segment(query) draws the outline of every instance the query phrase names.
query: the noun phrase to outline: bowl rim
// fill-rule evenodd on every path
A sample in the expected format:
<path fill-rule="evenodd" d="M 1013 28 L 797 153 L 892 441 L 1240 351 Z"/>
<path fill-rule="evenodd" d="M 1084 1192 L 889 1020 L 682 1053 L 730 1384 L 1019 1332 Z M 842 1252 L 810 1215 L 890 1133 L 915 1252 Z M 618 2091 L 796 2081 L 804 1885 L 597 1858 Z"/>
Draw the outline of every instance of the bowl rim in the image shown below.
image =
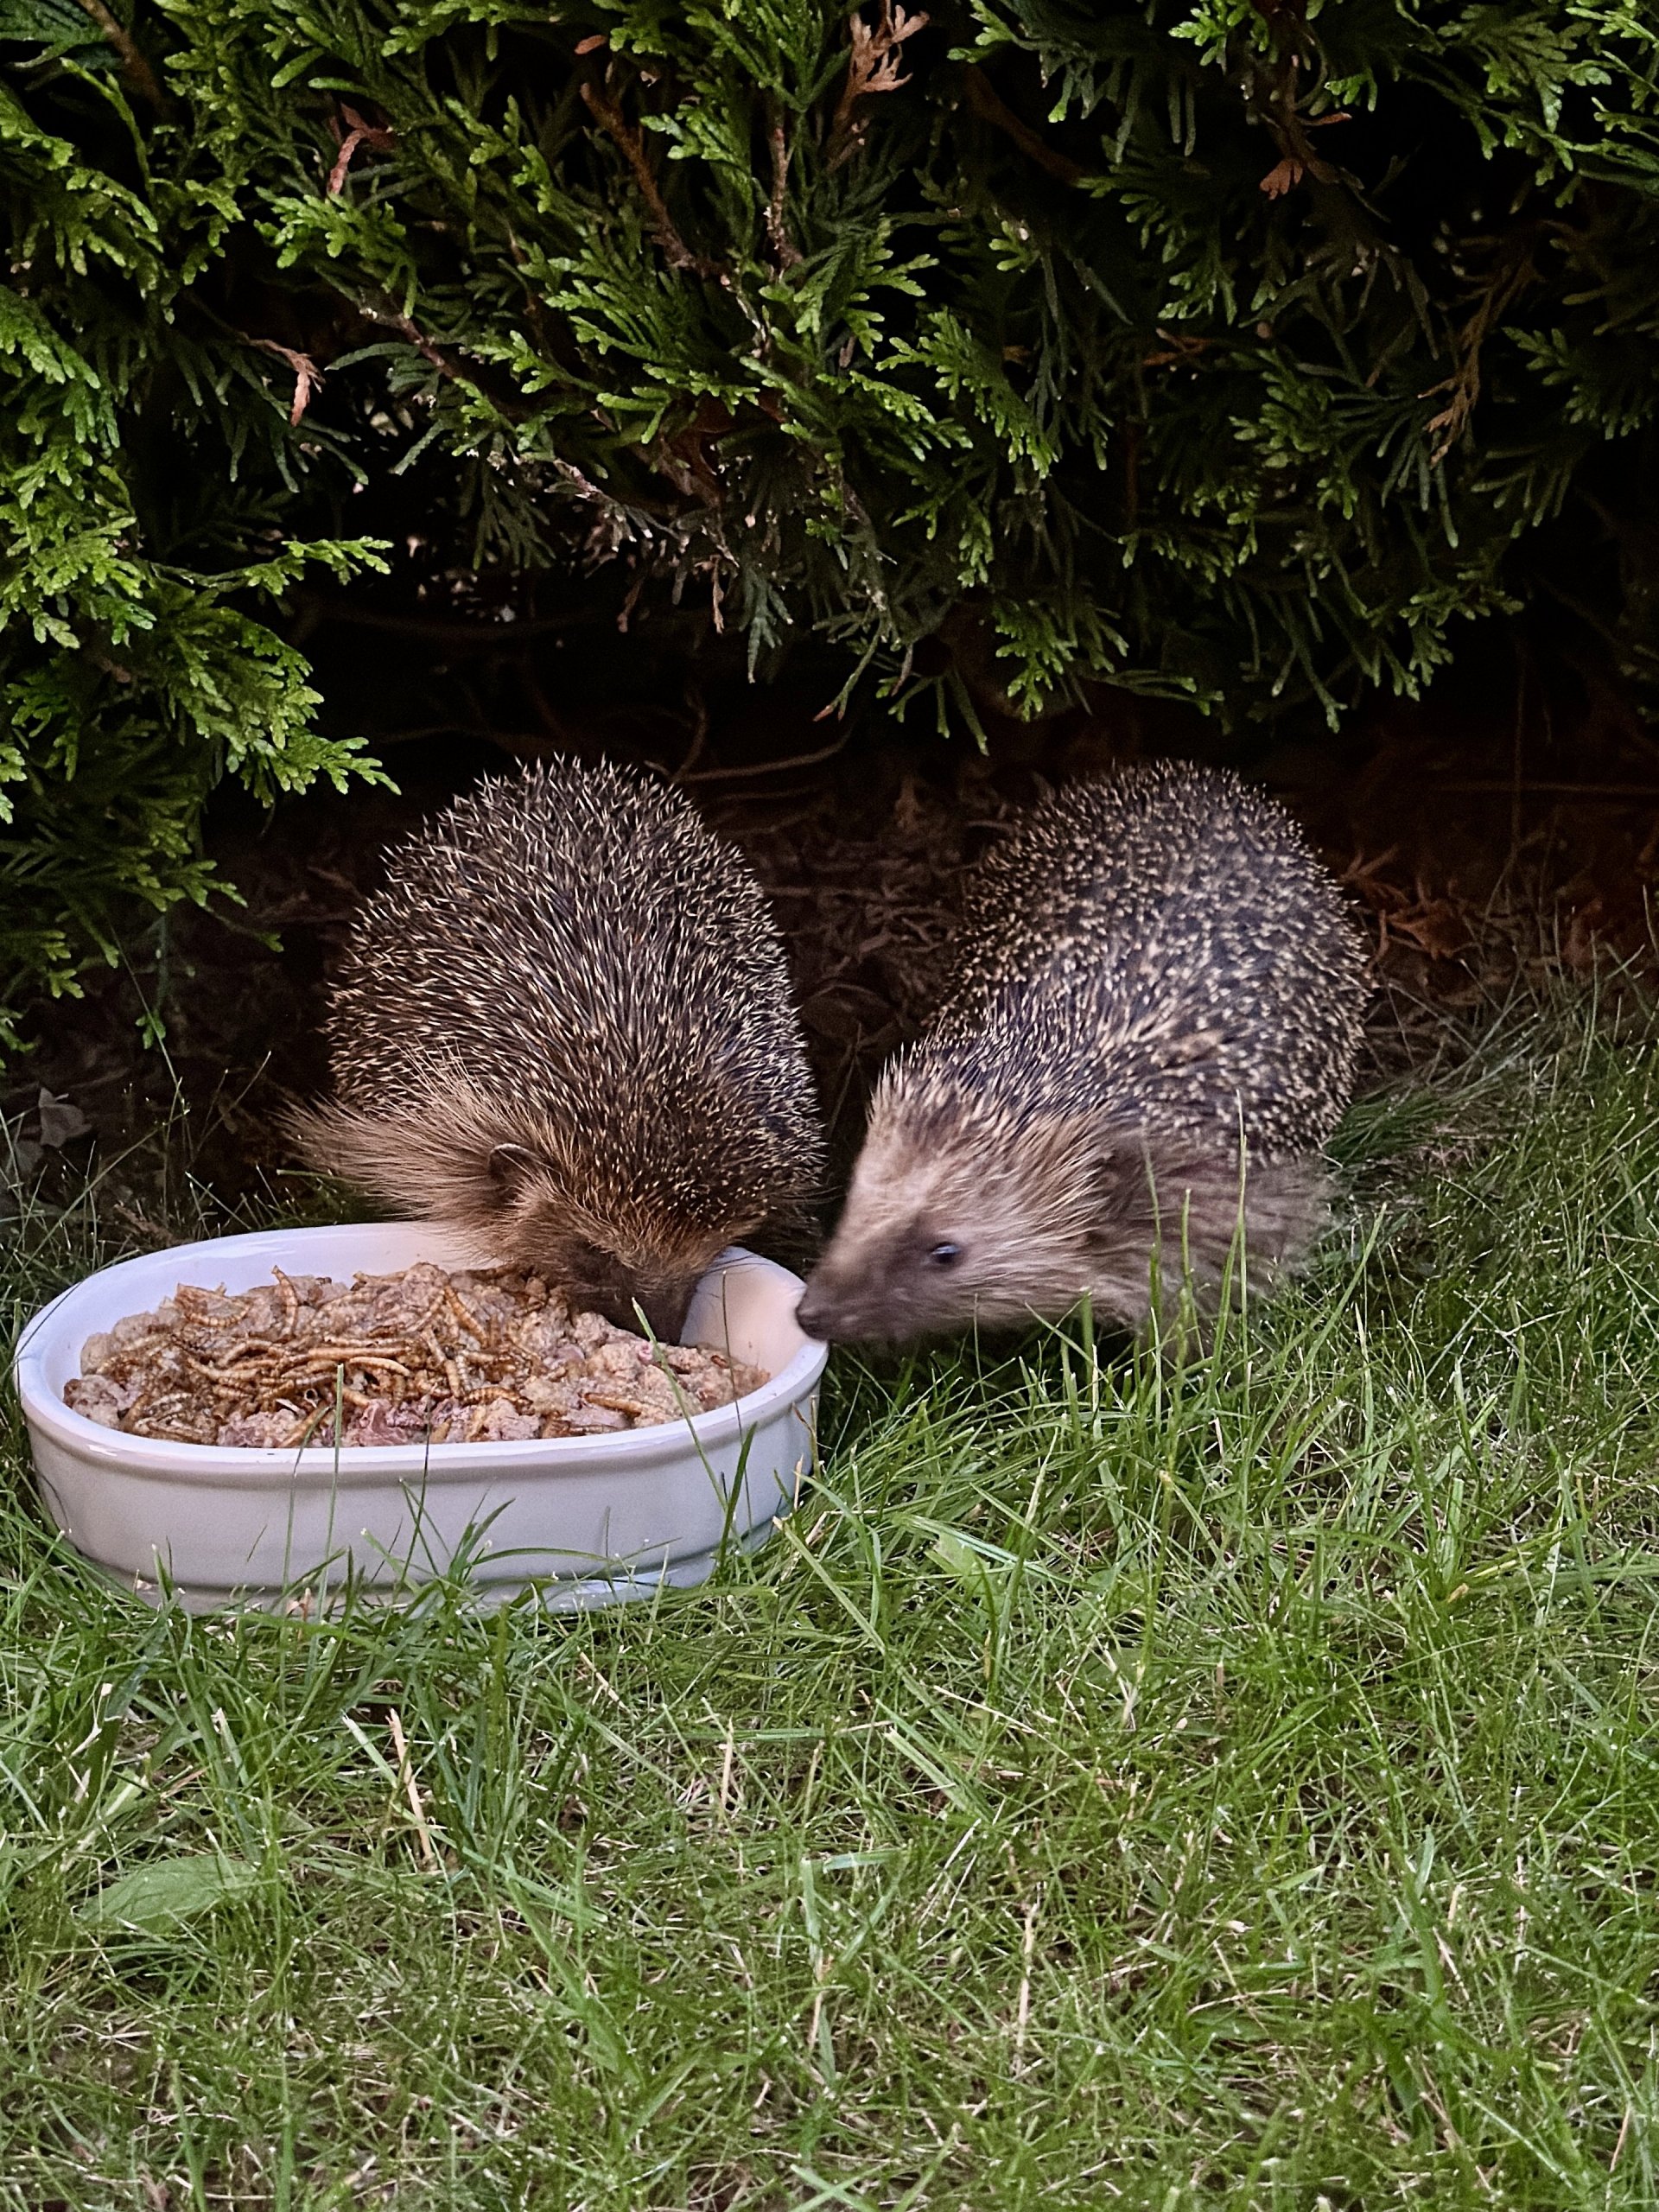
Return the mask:
<path fill-rule="evenodd" d="M 10 1364 L 26 1424 L 84 1462 L 94 1462 L 106 1471 L 207 1486 L 336 1490 L 372 1487 L 413 1477 L 422 1484 L 471 1483 L 512 1474 L 639 1471 L 693 1450 L 703 1457 L 807 1400 L 822 1376 L 830 1348 L 811 1338 L 768 1382 L 726 1406 L 640 1429 L 556 1439 L 388 1446 L 229 1446 L 176 1442 L 114 1431 L 71 1409 L 45 1379 L 45 1356 L 73 1324 L 72 1309 L 92 1283 L 106 1285 L 125 1272 L 150 1274 L 159 1261 L 188 1265 L 199 1255 L 273 1243 L 302 1251 L 307 1243 L 357 1230 L 380 1235 L 392 1230 L 442 1234 L 434 1224 L 353 1222 L 249 1232 L 200 1240 L 130 1257 L 81 1278 L 32 1315 L 20 1331 Z M 703 1278 L 735 1268 L 763 1270 L 802 1287 L 791 1271 L 739 1245 L 720 1253 Z"/>

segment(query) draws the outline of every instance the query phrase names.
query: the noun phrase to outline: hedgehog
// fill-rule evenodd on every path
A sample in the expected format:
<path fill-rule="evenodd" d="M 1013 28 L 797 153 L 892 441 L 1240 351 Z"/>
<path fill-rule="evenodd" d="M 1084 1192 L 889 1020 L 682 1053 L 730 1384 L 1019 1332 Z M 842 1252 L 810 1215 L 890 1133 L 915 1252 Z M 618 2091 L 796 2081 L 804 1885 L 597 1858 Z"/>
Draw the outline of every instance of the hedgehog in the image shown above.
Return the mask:
<path fill-rule="evenodd" d="M 638 1306 L 658 1336 L 677 1338 L 695 1284 L 721 1249 L 767 1224 L 803 1226 L 822 1173 L 821 1123 L 779 933 L 753 872 L 669 785 L 633 770 L 561 761 L 486 781 L 391 854 L 385 885 L 359 912 L 333 983 L 325 1024 L 334 1100 L 290 1116 L 290 1133 L 305 1158 L 405 1212 L 456 1230 L 478 1258 L 533 1268 L 582 1306 L 632 1328 Z"/>
<path fill-rule="evenodd" d="M 1307 1253 L 1323 1220 L 1329 1188 L 1320 1154 L 1351 1095 L 1369 988 L 1367 959 L 1339 889 L 1282 808 L 1230 772 L 1161 762 L 1062 790 L 1030 810 L 969 875 L 940 1007 L 919 1042 L 890 1063 L 879 1079 L 842 1217 L 799 1304 L 801 1326 L 819 1338 L 902 1341 L 976 1325 L 994 1329 L 1061 1318 L 1086 1297 L 1106 1325 L 1144 1334 L 1162 1287 L 1187 1285 L 1201 1313 L 1215 1314 L 1230 1287 L 1268 1288 Z"/>

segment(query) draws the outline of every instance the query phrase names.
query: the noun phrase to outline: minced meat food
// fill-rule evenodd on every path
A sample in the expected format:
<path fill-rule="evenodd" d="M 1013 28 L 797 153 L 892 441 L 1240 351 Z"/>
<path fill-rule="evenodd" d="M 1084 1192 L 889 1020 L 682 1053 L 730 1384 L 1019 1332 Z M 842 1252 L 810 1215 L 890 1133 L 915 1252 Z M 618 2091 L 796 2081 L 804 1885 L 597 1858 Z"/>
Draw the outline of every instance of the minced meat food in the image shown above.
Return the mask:
<path fill-rule="evenodd" d="M 65 1403 L 96 1422 L 129 1433 L 178 1442 L 264 1448 L 334 1444 L 347 1446 L 521 1440 L 631 1430 L 713 1409 L 760 1387 L 767 1375 L 709 1349 L 652 1343 L 588 1312 L 573 1312 L 564 1297 L 534 1274 L 514 1268 L 450 1272 L 423 1262 L 400 1273 L 341 1281 L 274 1272 L 274 1281 L 239 1294 L 181 1284 L 156 1311 L 128 1316 L 84 1344 L 80 1374 L 65 1386 Z"/>

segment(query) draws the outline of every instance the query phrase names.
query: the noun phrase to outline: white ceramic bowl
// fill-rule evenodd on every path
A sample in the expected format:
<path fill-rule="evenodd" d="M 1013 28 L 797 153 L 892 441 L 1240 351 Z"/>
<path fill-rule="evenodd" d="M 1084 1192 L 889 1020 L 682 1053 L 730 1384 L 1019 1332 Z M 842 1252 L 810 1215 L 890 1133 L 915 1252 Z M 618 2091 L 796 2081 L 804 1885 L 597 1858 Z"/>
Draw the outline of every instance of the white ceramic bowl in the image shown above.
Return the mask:
<path fill-rule="evenodd" d="M 827 1349 L 803 1336 L 793 1313 L 802 1286 L 787 1270 L 738 1248 L 723 1254 L 694 1294 L 682 1340 L 715 1347 L 769 1371 L 772 1380 L 733 1405 L 669 1424 L 618 1433 L 511 1443 L 270 1450 L 184 1445 L 127 1435 L 93 1423 L 62 1402 L 86 1338 L 125 1315 L 154 1308 L 181 1281 L 238 1291 L 270 1280 L 272 1269 L 337 1277 L 398 1271 L 423 1259 L 451 1268 L 468 1264 L 462 1249 L 430 1226 L 393 1224 L 278 1230 L 175 1247 L 102 1270 L 57 1298 L 23 1329 L 14 1366 L 44 1506 L 58 1529 L 84 1554 L 152 1601 L 169 1594 L 191 1609 L 327 1604 L 347 1575 L 380 1592 L 407 1589 L 464 1560 L 482 1602 L 499 1602 L 536 1580 L 553 1604 L 595 1604 L 703 1580 L 728 1541 L 753 1548 L 792 1503 L 812 1449 L 812 1426 Z"/>

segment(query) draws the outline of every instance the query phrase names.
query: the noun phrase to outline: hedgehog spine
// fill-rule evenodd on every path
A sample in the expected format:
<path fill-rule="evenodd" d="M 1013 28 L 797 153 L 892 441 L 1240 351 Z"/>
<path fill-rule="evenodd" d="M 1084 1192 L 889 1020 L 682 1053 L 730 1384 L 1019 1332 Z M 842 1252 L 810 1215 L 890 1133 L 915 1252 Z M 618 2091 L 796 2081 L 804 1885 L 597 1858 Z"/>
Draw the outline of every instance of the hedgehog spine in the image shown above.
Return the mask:
<path fill-rule="evenodd" d="M 575 1299 L 631 1325 L 636 1300 L 660 1333 L 677 1333 L 691 1287 L 719 1249 L 767 1221 L 801 1214 L 817 1188 L 823 1155 L 818 1116 L 779 936 L 753 872 L 667 785 L 621 767 L 556 762 L 488 782 L 453 804 L 391 855 L 385 884 L 361 908 L 340 962 L 326 1023 L 335 1100 L 294 1116 L 304 1154 L 401 1211 L 444 1223 L 478 1255 L 540 1268 Z"/>

